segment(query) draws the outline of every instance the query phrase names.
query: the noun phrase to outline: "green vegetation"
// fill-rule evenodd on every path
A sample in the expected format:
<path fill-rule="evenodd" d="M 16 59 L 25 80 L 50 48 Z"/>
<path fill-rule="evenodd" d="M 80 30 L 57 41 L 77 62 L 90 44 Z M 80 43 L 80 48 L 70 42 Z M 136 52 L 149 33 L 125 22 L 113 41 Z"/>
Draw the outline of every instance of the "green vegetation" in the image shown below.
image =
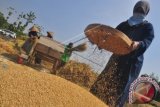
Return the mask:
<path fill-rule="evenodd" d="M 32 24 L 38 27 L 41 32 L 43 29 L 43 27 L 38 25 L 39 24 L 35 24 L 34 22 L 36 18 L 36 16 L 34 12 L 32 11 L 31 11 L 27 13 L 25 13 L 21 12 L 20 14 L 18 13 L 17 12 L 14 8 L 11 7 L 7 8 L 7 10 L 8 12 L 6 16 L 1 12 L 0 13 L 0 29 L 7 29 L 16 33 L 18 37 L 19 36 L 25 35 L 24 32 L 24 30 L 29 26 L 27 25 Z M 9 23 L 9 19 L 13 16 L 19 16 L 11 23 Z"/>
<path fill-rule="evenodd" d="M 3 14 L 3 13 L 0 12 L 0 28 L 4 29 L 7 28 L 8 28 L 9 24 L 5 18 Z"/>

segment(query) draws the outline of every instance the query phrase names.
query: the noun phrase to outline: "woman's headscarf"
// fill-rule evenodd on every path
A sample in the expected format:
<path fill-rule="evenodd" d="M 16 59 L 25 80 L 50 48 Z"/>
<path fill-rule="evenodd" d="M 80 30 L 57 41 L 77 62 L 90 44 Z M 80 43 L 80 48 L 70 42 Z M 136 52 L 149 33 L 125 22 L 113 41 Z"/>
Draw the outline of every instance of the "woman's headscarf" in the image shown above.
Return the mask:
<path fill-rule="evenodd" d="M 150 8 L 150 6 L 148 2 L 144 0 L 140 0 L 142 1 L 137 2 L 134 7 L 133 12 L 134 13 L 140 13 L 146 16 L 149 12 Z"/>
<path fill-rule="evenodd" d="M 150 8 L 148 1 L 144 0 L 140 0 L 142 1 L 137 2 L 134 7 L 133 12 L 133 16 L 128 19 L 128 22 L 130 26 L 136 25 L 141 23 L 145 20 L 144 19 L 149 12 Z"/>

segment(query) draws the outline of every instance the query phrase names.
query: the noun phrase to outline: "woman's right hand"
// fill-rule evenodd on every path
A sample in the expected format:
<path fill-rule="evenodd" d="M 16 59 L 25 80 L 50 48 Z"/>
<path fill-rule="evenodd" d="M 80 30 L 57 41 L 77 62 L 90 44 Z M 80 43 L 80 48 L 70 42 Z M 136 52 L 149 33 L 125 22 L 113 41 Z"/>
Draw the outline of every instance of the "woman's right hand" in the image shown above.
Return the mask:
<path fill-rule="evenodd" d="M 131 44 L 130 50 L 133 51 L 139 48 L 140 44 L 141 43 L 137 41 L 133 41 L 132 46 Z"/>

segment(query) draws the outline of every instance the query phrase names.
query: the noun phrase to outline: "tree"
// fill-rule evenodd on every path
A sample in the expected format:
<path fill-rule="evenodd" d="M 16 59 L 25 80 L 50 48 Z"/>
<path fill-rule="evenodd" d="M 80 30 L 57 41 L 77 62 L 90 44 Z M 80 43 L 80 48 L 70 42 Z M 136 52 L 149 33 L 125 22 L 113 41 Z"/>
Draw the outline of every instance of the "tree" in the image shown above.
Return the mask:
<path fill-rule="evenodd" d="M 33 23 L 33 22 L 36 18 L 35 13 L 31 11 L 32 12 L 27 13 L 23 13 L 22 11 L 22 13 L 18 15 L 16 23 L 18 24 L 16 24 L 17 26 L 16 25 L 17 30 L 18 30 L 22 32 L 24 31 L 27 26 L 31 23 Z M 25 21 L 25 24 L 23 24 L 23 21 Z"/>
<path fill-rule="evenodd" d="M 156 74 L 152 72 L 149 76 L 154 79 L 158 82 L 159 81 L 159 77 L 156 75 L 154 75 Z"/>
<path fill-rule="evenodd" d="M 23 18 L 26 19 L 26 23 L 24 24 L 24 28 L 26 28 L 27 27 L 29 23 L 33 23 L 33 22 L 36 18 L 35 13 L 31 11 L 31 12 L 28 13 L 23 15 Z"/>
<path fill-rule="evenodd" d="M 0 28 L 4 28 L 2 29 L 7 28 L 8 28 L 9 25 L 3 14 L 3 13 L 0 12 Z"/>
<path fill-rule="evenodd" d="M 17 21 L 15 21 L 12 23 L 8 23 L 9 18 L 13 15 L 15 14 L 13 13 L 17 13 L 14 8 L 10 7 L 6 9 L 8 10 L 8 12 L 6 17 L 4 17 L 3 13 L 0 12 L 0 28 L 7 29 L 8 29 L 17 33 L 18 34 L 23 34 L 23 32 L 30 23 L 33 23 L 36 18 L 36 17 L 35 13 L 31 11 L 27 13 L 23 13 L 23 12 L 19 14 L 16 20 Z M 43 29 L 41 28 L 43 27 L 39 26 L 40 29 Z"/>
<path fill-rule="evenodd" d="M 15 9 L 13 7 L 9 7 L 8 9 L 7 7 L 8 13 L 8 14 L 6 18 L 8 20 L 14 12 L 16 13 Z"/>

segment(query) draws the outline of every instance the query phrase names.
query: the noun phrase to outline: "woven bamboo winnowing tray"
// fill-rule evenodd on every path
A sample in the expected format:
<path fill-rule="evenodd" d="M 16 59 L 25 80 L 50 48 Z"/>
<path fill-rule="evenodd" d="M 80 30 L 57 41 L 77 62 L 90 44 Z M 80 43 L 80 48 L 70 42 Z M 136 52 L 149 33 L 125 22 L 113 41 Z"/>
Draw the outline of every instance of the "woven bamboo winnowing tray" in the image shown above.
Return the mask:
<path fill-rule="evenodd" d="M 126 35 L 118 30 L 106 25 L 98 24 L 91 24 L 87 26 L 84 32 L 85 32 L 85 34 L 91 43 L 96 44 L 98 47 L 114 53 L 115 54 L 122 55 L 127 54 L 131 52 L 130 48 L 133 42 L 133 41 L 129 39 Z"/>

